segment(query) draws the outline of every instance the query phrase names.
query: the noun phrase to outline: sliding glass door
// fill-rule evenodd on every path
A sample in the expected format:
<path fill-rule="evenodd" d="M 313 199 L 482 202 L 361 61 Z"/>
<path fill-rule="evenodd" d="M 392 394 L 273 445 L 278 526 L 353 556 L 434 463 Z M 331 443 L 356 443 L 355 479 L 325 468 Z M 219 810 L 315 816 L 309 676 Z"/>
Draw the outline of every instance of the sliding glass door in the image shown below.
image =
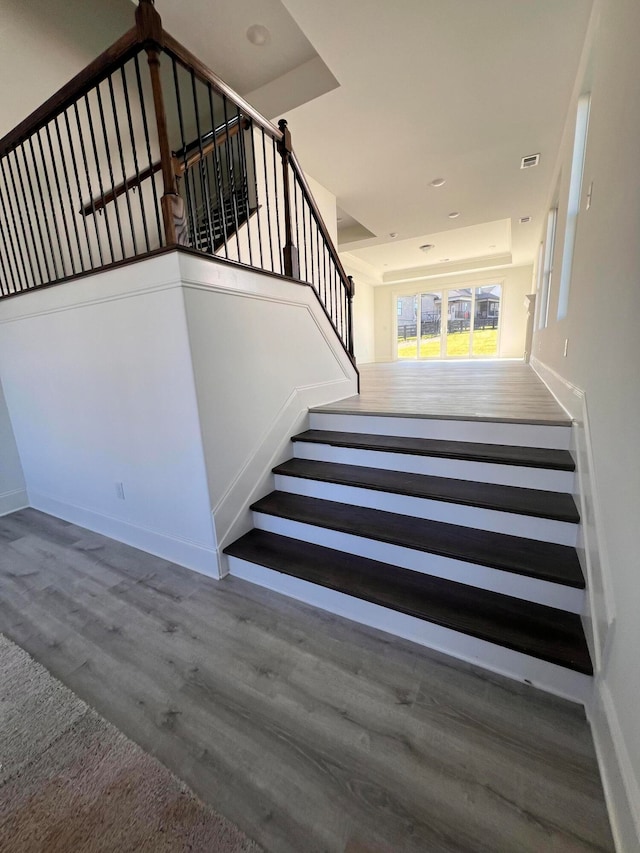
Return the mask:
<path fill-rule="evenodd" d="M 498 343 L 501 295 L 501 284 L 433 291 L 397 297 L 396 303 L 397 317 L 397 359 L 407 359 L 497 357 L 499 350 Z"/>
<path fill-rule="evenodd" d="M 407 296 L 401 296 L 397 298 L 397 359 L 415 359 L 442 358 L 442 352 L 442 292 L 433 291 Z"/>

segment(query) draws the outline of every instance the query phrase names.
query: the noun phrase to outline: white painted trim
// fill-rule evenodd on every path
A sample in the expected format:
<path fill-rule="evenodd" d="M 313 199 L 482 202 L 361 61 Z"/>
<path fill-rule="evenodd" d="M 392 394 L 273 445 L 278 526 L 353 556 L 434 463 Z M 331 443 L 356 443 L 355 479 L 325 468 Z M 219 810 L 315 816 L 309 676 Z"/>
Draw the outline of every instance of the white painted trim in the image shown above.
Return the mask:
<path fill-rule="evenodd" d="M 4 516 L 25 508 L 29 506 L 29 500 L 26 489 L 18 489 L 9 491 L 0 494 L 0 516 Z"/>
<path fill-rule="evenodd" d="M 402 568 L 441 578 L 579 614 L 584 607 L 584 591 L 559 584 L 485 566 L 351 534 L 254 511 L 254 526 L 259 529 L 351 554 L 357 555 Z"/>
<path fill-rule="evenodd" d="M 387 470 L 421 474 L 470 481 L 529 488 L 544 491 L 572 493 L 575 472 L 566 471 L 433 456 L 426 456 L 369 449 L 344 447 L 314 442 L 297 441 L 293 443 L 295 458 L 377 468 Z"/>
<path fill-rule="evenodd" d="M 47 495 L 35 492 L 30 494 L 31 504 L 33 508 L 109 537 L 159 557 L 178 564 L 213 578 L 218 578 L 216 551 L 212 543 L 202 543 L 172 536 L 160 531 L 134 524 L 105 514 L 95 510 L 60 501 Z"/>
<path fill-rule="evenodd" d="M 603 679 L 597 678 L 595 685 L 593 701 L 588 711 L 613 835 L 617 853 L 632 853 L 640 849 L 640 781 L 634 771 L 610 691 Z"/>
<path fill-rule="evenodd" d="M 236 558 L 230 557 L 231 574 L 341 616 L 437 650 L 497 673 L 516 679 L 575 702 L 586 703 L 592 694 L 592 681 L 591 677 L 460 632 L 296 578 Z"/>
<path fill-rule="evenodd" d="M 309 405 L 316 404 L 324 398 L 334 400 L 340 395 L 351 390 L 351 380 L 345 379 L 297 388 L 293 390 L 247 456 L 245 463 L 212 510 L 218 545 L 218 555 L 221 577 L 228 573 L 227 559 L 223 552 L 224 548 L 251 528 L 252 522 L 249 508 L 252 503 L 270 492 L 273 488 L 272 469 L 292 456 L 290 436 L 304 429 L 307 425 Z"/>
<path fill-rule="evenodd" d="M 534 356 L 531 356 L 531 366 L 559 403 L 568 413 L 573 422 L 572 450 L 576 464 L 576 486 L 573 494 L 580 511 L 582 544 L 578 549 L 587 585 L 586 610 L 583 620 L 588 643 L 592 654 L 595 673 L 601 672 L 604 651 L 611 626 L 615 620 L 615 601 L 611 583 L 611 570 L 603 527 L 593 454 L 586 396 L 585 392 L 561 376 Z M 602 596 L 595 596 L 596 589 L 602 589 Z"/>
<path fill-rule="evenodd" d="M 370 488 L 324 481 L 310 477 L 300 477 L 277 474 L 275 478 L 276 488 L 280 491 L 356 506 L 379 510 L 471 528 L 575 547 L 578 524 L 574 523 L 497 510 L 432 498 L 425 498 Z"/>
<path fill-rule="evenodd" d="M 571 424 L 557 425 L 519 423 L 483 420 L 473 420 L 467 421 L 453 418 L 415 417 L 407 415 L 386 415 L 382 413 L 369 414 L 365 413 L 359 414 L 337 411 L 327 410 L 310 412 L 310 423 L 312 429 L 365 433 L 409 437 L 438 439 L 554 449 L 569 449 L 571 436 Z"/>

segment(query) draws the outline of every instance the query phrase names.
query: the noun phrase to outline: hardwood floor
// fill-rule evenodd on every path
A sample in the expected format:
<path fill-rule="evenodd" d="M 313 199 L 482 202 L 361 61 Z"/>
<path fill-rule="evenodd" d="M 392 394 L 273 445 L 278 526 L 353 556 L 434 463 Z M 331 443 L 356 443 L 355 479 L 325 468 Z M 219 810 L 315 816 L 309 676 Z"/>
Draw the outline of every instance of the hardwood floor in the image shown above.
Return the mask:
<path fill-rule="evenodd" d="M 0 519 L 0 630 L 32 654 L 67 685 L 272 853 L 404 853 L 442 851 L 580 851 L 613 849 L 590 731 L 580 707 L 306 606 L 233 578 L 218 582 L 30 509 Z"/>
<path fill-rule="evenodd" d="M 458 362 L 401 361 L 363 365 L 360 369 L 360 395 L 319 407 L 316 411 L 368 414 L 400 414 L 413 417 L 433 416 L 438 418 L 473 419 L 514 422 L 522 420 L 533 423 L 567 423 L 570 419 L 529 365 L 519 361 L 496 361 Z"/>

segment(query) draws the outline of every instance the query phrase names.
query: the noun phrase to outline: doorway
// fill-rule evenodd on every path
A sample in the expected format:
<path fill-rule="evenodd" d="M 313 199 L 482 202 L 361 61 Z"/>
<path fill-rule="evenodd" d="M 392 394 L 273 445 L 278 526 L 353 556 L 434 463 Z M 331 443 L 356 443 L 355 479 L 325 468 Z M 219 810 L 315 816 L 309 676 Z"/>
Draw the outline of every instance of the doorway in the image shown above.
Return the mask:
<path fill-rule="evenodd" d="M 497 358 L 499 353 L 500 313 L 502 294 L 502 285 L 497 283 L 488 285 L 453 288 L 396 296 L 396 358 L 404 360 L 416 359 L 467 358 Z"/>

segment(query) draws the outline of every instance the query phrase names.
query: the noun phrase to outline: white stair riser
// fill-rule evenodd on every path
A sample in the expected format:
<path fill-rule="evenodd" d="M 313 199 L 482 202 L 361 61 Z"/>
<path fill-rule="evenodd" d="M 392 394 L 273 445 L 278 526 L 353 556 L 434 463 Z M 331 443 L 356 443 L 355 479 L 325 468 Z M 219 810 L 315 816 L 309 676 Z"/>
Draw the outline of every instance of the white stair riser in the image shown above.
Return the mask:
<path fill-rule="evenodd" d="M 439 577 L 579 614 L 583 611 L 584 591 L 554 583 L 401 546 L 254 511 L 254 526 L 259 529 L 375 560 L 433 576 Z"/>
<path fill-rule="evenodd" d="M 295 441 L 293 445 L 295 458 L 323 461 L 353 465 L 472 481 L 521 487 L 547 491 L 573 493 L 575 472 L 454 459 L 414 455 L 403 453 L 342 447 L 301 441 Z"/>
<path fill-rule="evenodd" d="M 410 496 L 371 489 L 283 475 L 275 475 L 276 490 L 356 506 L 386 511 L 403 515 L 453 524 L 459 526 L 516 536 L 539 541 L 571 546 L 576 546 L 577 525 L 572 523 L 489 509 L 449 502 Z"/>
<path fill-rule="evenodd" d="M 310 411 L 310 428 L 314 429 L 423 438 L 558 449 L 570 449 L 571 426 L 552 426 L 531 424 L 437 419 L 338 414 Z"/>
<path fill-rule="evenodd" d="M 441 626 L 296 578 L 230 556 L 229 562 L 231 574 L 341 616 L 423 645 L 492 671 L 533 685 L 567 699 L 585 704 L 589 700 L 592 690 L 592 678 L 565 668 Z"/>

